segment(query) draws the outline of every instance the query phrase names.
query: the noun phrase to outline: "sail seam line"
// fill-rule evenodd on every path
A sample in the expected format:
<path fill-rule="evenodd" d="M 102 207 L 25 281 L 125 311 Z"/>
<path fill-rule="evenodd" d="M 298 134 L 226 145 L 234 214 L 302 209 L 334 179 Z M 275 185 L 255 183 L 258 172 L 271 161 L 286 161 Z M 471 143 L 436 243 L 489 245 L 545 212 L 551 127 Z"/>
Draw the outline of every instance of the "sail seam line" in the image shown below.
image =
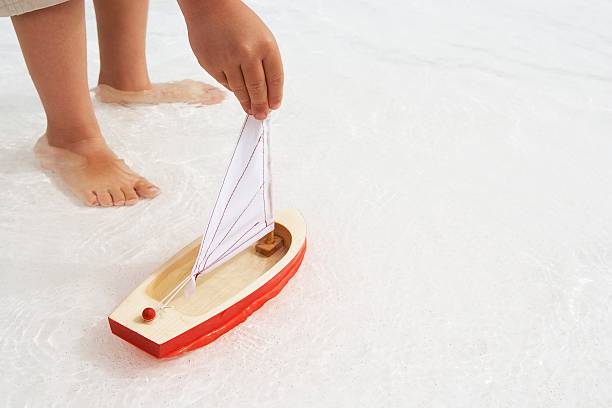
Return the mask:
<path fill-rule="evenodd" d="M 241 218 L 244 214 L 250 207 L 253 202 L 257 196 L 260 190 L 262 190 L 263 184 L 264 183 L 262 183 L 242 212 L 240 213 L 223 238 L 222 237 L 218 245 L 212 250 L 208 256 L 209 257 L 213 255 L 215 251 L 219 248 L 221 244 L 230 233 Z M 204 265 L 203 269 L 206 269 L 206 263 L 208 259 L 208 257 L 204 263 Z"/>
<path fill-rule="evenodd" d="M 263 224 L 260 222 L 258 222 L 255 224 L 248 230 L 237 240 L 233 243 L 231 247 L 222 254 L 215 261 L 215 262 L 210 265 L 209 264 L 209 268 L 214 266 L 223 260 L 224 256 L 236 247 L 236 244 L 241 241 L 244 236 L 248 233 L 255 227 L 260 224 Z M 263 231 L 268 227 L 266 226 L 263 227 L 249 237 L 246 241 L 250 240 L 252 238 Z"/>
<path fill-rule="evenodd" d="M 240 177 L 236 183 L 232 192 L 228 198 L 226 206 L 225 206 L 221 215 L 219 219 L 219 222 L 211 239 L 211 245 L 214 240 L 221 224 L 221 223 L 233 196 L 244 176 L 253 158 L 261 140 L 262 140 L 263 135 L 259 137 L 259 138 L 252 153 L 251 154 L 249 160 L 244 168 Z M 208 258 L 209 250 L 210 246 L 204 255 L 204 265 Z M 200 264 L 198 264 L 199 269 Z"/>
<path fill-rule="evenodd" d="M 213 208 L 211 212 L 211 216 L 208 221 L 203 237 L 203 242 L 207 234 L 210 224 L 212 220 L 212 216 L 218 204 L 221 194 L 222 188 L 225 184 L 231 165 L 236 153 L 236 147 L 233 152 L 228 165 L 221 185 L 221 189 L 217 195 Z M 249 116 L 247 115 L 243 123 L 238 140 L 235 146 L 238 146 L 244 135 L 244 130 L 248 121 Z M 200 246 L 200 250 L 198 252 L 198 259 L 202 248 Z"/>

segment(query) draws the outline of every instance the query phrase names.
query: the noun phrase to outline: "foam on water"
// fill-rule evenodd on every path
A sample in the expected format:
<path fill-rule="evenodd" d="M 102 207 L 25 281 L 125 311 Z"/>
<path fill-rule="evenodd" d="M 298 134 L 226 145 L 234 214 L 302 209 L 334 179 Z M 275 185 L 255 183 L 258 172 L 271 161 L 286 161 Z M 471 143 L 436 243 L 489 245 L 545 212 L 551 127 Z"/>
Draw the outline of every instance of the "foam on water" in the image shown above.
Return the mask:
<path fill-rule="evenodd" d="M 612 5 L 598 1 L 518 0 L 342 2 L 311 0 L 284 3 L 260 0 L 251 3 L 277 34 L 286 65 L 286 98 L 272 129 L 275 207 L 300 207 L 309 225 L 309 249 L 301 270 L 282 292 L 245 323 L 207 347 L 177 359 L 159 362 L 110 334 L 105 316 L 152 270 L 202 231 L 244 115 L 232 97 L 215 106 L 170 105 L 126 107 L 96 103 L 96 111 L 109 144 L 133 169 L 161 186 L 161 196 L 133 207 L 104 210 L 82 207 L 39 169 L 31 148 L 44 129 L 44 118 L 8 19 L 0 20 L 0 306 L 0 406 L 264 406 L 268 407 L 421 406 L 607 407 L 612 405 L 612 315 L 610 311 L 612 252 L 612 137 Z M 214 84 L 191 56 L 178 8 L 172 2 L 152 1 L 148 47 L 152 79 L 158 83 L 189 78 Z M 88 10 L 90 78 L 93 87 L 98 65 L 93 14 Z"/>

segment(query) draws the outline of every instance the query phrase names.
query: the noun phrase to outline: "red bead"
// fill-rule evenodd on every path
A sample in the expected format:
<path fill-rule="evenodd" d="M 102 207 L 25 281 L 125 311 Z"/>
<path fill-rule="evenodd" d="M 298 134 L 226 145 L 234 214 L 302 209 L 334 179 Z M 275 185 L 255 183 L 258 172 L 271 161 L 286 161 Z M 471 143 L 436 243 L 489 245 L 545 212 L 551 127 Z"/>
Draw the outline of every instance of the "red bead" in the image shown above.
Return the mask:
<path fill-rule="evenodd" d="M 146 321 L 150 321 L 154 319 L 156 315 L 156 313 L 154 309 L 150 307 L 146 307 L 142 312 L 142 318 Z"/>

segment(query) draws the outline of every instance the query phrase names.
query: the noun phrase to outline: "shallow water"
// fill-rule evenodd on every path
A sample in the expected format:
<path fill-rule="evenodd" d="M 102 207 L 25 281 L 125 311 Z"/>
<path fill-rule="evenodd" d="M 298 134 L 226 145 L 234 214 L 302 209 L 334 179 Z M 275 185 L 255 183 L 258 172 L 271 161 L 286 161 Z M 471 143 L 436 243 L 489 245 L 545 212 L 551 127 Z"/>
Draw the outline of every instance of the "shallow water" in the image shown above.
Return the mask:
<path fill-rule="evenodd" d="M 150 104 L 175 103 L 180 102 L 199 105 L 211 105 L 219 103 L 224 99 L 225 93 L 218 88 L 200 81 L 185 79 L 186 80 L 173 81 L 165 83 L 153 84 L 151 89 L 133 92 L 134 91 L 122 91 L 107 85 L 101 84 L 95 87 L 94 92 L 96 99 L 103 103 L 130 104 Z"/>
<path fill-rule="evenodd" d="M 110 334 L 105 316 L 153 269 L 201 232 L 243 117 L 238 104 L 231 97 L 219 105 L 204 107 L 185 105 L 126 107 L 96 104 L 97 114 L 111 146 L 134 168 L 162 188 L 160 197 L 129 208 L 103 209 L 82 207 L 37 166 L 31 148 L 44 129 L 44 118 L 8 19 L 0 20 L 0 268 L 0 400 L 2 406 L 261 406 L 272 407 L 405 406 L 610 407 L 612 403 L 612 315 L 610 311 L 612 252 L 612 45 L 611 4 L 594 0 L 515 0 L 346 2 L 314 0 L 282 3 L 262 0 L 251 3 L 278 36 L 286 62 L 287 82 L 285 105 L 274 119 L 273 150 L 276 207 L 300 207 L 309 223 L 309 250 L 302 268 L 284 291 L 245 323 L 207 347 L 177 359 L 159 362 Z M 152 80 L 159 82 L 189 78 L 214 83 L 194 62 L 176 4 L 157 0 L 151 6 L 149 49 Z M 91 87 L 98 65 L 93 15 L 88 11 Z"/>

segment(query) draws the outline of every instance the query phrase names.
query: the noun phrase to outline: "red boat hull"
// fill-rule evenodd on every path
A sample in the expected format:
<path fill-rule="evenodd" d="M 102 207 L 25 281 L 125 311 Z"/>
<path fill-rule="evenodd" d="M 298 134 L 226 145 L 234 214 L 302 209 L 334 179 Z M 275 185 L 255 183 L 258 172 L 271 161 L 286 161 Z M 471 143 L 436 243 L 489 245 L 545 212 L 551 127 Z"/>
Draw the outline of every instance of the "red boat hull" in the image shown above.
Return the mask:
<path fill-rule="evenodd" d="M 277 295 L 298 270 L 302 262 L 306 249 L 306 240 L 292 260 L 272 278 L 259 288 L 231 306 L 200 324 L 161 344 L 156 343 L 112 319 L 108 317 L 111 330 L 114 334 L 152 355 L 158 358 L 174 357 L 184 352 L 193 350 L 211 343 L 222 335 L 243 322 L 266 302 Z"/>

